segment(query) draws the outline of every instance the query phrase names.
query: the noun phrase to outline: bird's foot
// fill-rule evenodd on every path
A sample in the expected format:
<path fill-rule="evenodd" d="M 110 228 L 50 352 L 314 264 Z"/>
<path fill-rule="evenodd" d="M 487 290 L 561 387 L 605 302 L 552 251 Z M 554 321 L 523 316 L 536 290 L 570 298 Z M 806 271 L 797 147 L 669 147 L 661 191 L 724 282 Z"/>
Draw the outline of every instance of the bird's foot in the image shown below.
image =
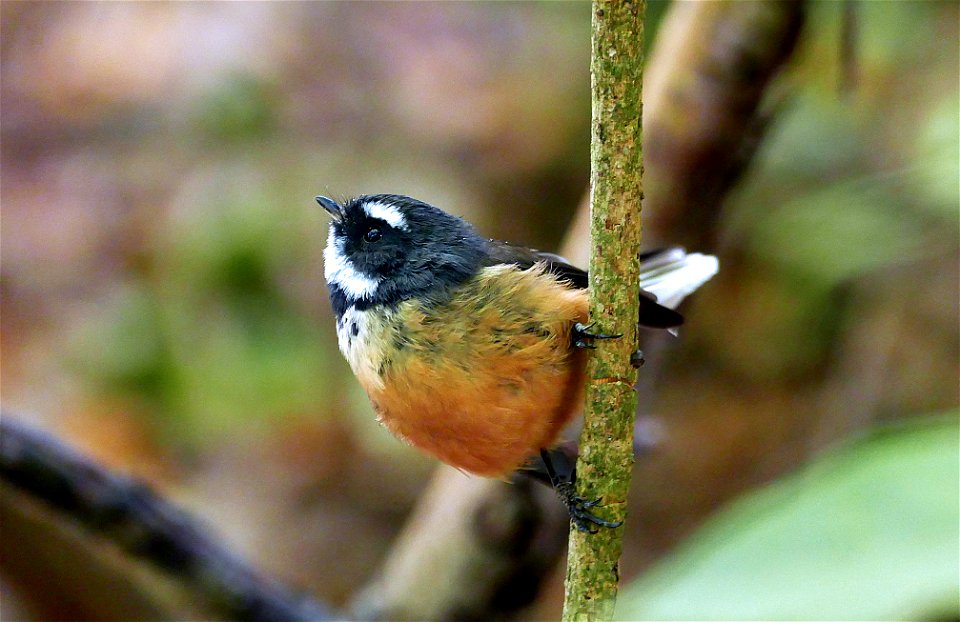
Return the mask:
<path fill-rule="evenodd" d="M 571 332 L 571 336 L 574 347 L 582 349 L 595 349 L 596 347 L 592 342 L 597 339 L 613 339 L 622 337 L 622 334 L 611 334 L 595 333 L 589 332 L 595 323 L 585 325 L 579 322 L 576 322 Z"/>
<path fill-rule="evenodd" d="M 560 460 L 555 463 L 554 457 L 549 450 L 541 449 L 540 456 L 548 475 L 551 484 L 561 501 L 568 511 L 571 521 L 580 532 L 597 533 L 596 527 L 616 528 L 622 525 L 622 521 L 613 522 L 598 517 L 590 510 L 600 503 L 601 499 L 588 500 L 576 494 L 575 484 L 576 478 L 576 472 L 575 463 L 568 460 Z"/>
<path fill-rule="evenodd" d="M 594 507 L 600 503 L 601 499 L 587 500 L 577 495 L 574 488 L 573 482 L 560 482 L 554 487 L 568 511 L 572 523 L 579 531 L 594 534 L 599 531 L 596 527 L 616 528 L 622 525 L 622 521 L 610 521 L 600 518 L 590 511 Z"/>

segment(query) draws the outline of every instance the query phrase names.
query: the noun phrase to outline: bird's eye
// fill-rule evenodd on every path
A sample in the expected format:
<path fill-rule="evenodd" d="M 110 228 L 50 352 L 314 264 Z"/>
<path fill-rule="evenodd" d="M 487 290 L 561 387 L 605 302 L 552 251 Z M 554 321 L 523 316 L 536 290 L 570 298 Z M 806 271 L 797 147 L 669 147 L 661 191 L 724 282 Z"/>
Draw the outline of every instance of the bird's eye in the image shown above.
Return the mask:
<path fill-rule="evenodd" d="M 371 243 L 376 242 L 382 238 L 382 234 L 379 228 L 374 227 L 370 229 L 364 234 L 364 238 L 366 242 Z"/>

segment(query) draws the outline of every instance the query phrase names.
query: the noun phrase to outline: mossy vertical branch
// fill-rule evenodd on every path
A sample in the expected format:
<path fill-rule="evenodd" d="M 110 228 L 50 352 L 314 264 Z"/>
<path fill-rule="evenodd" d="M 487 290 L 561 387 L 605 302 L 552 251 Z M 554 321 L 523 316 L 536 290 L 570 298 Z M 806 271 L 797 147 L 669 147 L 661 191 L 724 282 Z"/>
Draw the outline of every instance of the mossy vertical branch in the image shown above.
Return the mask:
<path fill-rule="evenodd" d="M 590 318 L 594 332 L 623 334 L 621 339 L 598 341 L 587 365 L 586 407 L 578 465 L 578 494 L 589 499 L 603 497 L 596 513 L 611 520 L 623 520 L 633 461 L 633 429 L 637 400 L 634 388 L 637 373 L 631 364 L 631 353 L 636 350 L 639 289 L 640 209 L 642 196 L 641 121 L 641 94 L 644 0 L 593 0 L 591 78 L 592 93 L 591 196 Z M 603 620 L 612 618 L 619 579 L 618 565 L 622 547 L 622 529 L 601 529 L 593 535 L 571 529 L 565 593 L 564 620 Z"/>

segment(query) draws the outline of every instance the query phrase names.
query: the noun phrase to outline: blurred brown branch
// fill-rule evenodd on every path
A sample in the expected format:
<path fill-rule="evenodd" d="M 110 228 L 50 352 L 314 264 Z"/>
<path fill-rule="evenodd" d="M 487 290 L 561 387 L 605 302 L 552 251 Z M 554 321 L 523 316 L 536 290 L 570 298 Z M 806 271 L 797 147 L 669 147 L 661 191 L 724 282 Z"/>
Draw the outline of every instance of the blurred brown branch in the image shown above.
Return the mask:
<path fill-rule="evenodd" d="M 259 574 L 198 525 L 193 518 L 140 483 L 107 470 L 64 445 L 50 435 L 31 428 L 4 412 L 0 421 L 0 515 L 4 527 L 0 565 L 25 593 L 39 589 L 37 602 L 24 601 L 43 610 L 42 615 L 68 619 L 219 618 L 239 620 L 331 620 L 329 609 L 302 594 L 297 594 L 268 577 Z"/>
<path fill-rule="evenodd" d="M 502 619 L 531 604 L 537 596 L 544 578 L 554 566 L 563 549 L 569 520 L 552 491 L 520 475 L 514 484 L 467 475 L 443 464 L 439 469 L 383 566 L 380 577 L 365 588 L 355 600 L 352 612 L 357 619 Z"/>
<path fill-rule="evenodd" d="M 699 247 L 714 235 L 717 207 L 754 155 L 768 117 L 760 107 L 770 82 L 792 53 L 803 21 L 803 3 L 793 1 L 778 3 L 674 3 L 659 32 L 647 71 L 644 110 L 644 143 L 649 149 L 645 162 L 645 236 Z M 526 606 L 530 597 L 498 601 L 516 575 L 505 565 L 492 565 L 485 574 L 476 571 L 490 555 L 497 556 L 497 543 L 508 542 L 539 562 L 523 576 L 523 588 L 540 585 L 563 549 L 554 545 L 566 535 L 567 521 L 553 495 L 532 495 L 531 488 L 469 478 L 448 467 L 440 466 L 429 493 L 424 496 L 375 581 L 364 590 L 357 612 L 365 617 L 430 619 L 504 617 Z M 584 201 L 569 232 L 562 253 L 576 264 L 585 265 L 589 246 L 589 211 Z M 499 539 L 482 538 L 477 531 L 484 513 L 500 507 Z M 525 515 L 505 510 L 517 503 L 528 508 Z M 551 543 L 536 556 L 536 547 Z"/>
<path fill-rule="evenodd" d="M 712 246 L 721 201 L 738 179 L 760 145 L 771 109 L 763 104 L 772 96 L 767 88 L 794 49 L 803 19 L 803 4 L 796 0 L 776 3 L 700 2 L 675 4 L 670 19 L 665 21 L 650 60 L 645 101 L 645 172 L 644 227 L 648 242 L 657 245 L 667 242 L 697 248 Z"/>

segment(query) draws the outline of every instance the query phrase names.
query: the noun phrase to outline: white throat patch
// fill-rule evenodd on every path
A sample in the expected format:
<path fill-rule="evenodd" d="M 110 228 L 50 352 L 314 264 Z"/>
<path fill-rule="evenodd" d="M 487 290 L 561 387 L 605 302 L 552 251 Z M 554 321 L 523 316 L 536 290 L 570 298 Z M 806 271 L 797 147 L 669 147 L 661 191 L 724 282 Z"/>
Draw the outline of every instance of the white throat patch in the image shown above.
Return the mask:
<path fill-rule="evenodd" d="M 349 299 L 357 300 L 367 298 L 371 298 L 379 286 L 381 279 L 365 275 L 356 270 L 345 254 L 342 240 L 337 240 L 334 232 L 334 228 L 331 224 L 328 236 L 328 242 L 324 252 L 324 275 L 328 284 L 337 286 L 342 289 Z"/>
<path fill-rule="evenodd" d="M 397 207 L 392 204 L 374 201 L 362 203 L 363 209 L 369 217 L 382 220 L 395 228 L 403 230 L 408 230 L 408 226 L 404 215 Z"/>

